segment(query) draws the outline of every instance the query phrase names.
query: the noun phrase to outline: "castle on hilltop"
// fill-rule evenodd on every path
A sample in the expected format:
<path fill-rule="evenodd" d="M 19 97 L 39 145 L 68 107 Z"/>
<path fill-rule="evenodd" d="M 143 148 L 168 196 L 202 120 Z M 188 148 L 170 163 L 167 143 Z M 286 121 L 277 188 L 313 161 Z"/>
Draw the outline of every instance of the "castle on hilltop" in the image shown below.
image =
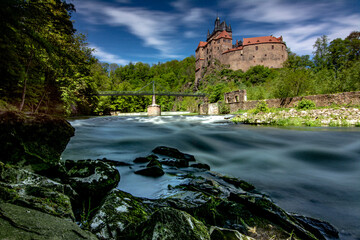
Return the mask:
<path fill-rule="evenodd" d="M 249 38 L 245 38 L 241 41 L 236 40 L 235 44 L 232 43 L 232 33 L 231 24 L 227 25 L 225 21 L 221 22 L 218 16 L 215 21 L 215 25 L 212 33 L 208 32 L 206 42 L 201 41 L 195 51 L 196 63 L 195 83 L 197 85 L 203 76 L 207 67 L 214 63 L 216 58 L 221 64 L 228 65 L 233 70 L 240 70 L 247 71 L 251 66 L 262 65 L 271 68 L 281 68 L 284 61 L 287 60 L 288 56 L 285 43 L 281 37 L 277 38 L 273 36 L 266 36 Z"/>

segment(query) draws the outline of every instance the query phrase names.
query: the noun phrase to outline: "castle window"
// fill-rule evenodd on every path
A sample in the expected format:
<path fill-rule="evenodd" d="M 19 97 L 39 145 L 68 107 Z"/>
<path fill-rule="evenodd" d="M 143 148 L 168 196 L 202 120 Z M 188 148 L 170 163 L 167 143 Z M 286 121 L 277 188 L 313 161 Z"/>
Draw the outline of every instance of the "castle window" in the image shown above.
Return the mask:
<path fill-rule="evenodd" d="M 258 50 L 258 46 L 256 46 L 255 49 Z"/>
<path fill-rule="evenodd" d="M 274 45 L 272 45 L 272 49 L 274 49 Z"/>
<path fill-rule="evenodd" d="M 267 57 L 267 54 L 265 54 L 265 57 Z"/>

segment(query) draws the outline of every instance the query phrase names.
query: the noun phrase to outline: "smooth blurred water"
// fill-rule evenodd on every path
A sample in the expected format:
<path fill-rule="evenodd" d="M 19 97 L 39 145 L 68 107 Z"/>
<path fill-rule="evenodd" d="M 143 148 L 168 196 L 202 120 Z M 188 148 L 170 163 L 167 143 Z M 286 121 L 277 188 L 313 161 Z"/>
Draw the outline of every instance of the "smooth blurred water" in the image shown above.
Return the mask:
<path fill-rule="evenodd" d="M 252 183 L 261 191 L 267 194 L 281 207 L 288 211 L 326 220 L 333 224 L 342 234 L 342 239 L 360 239 L 360 128 L 279 128 L 250 126 L 239 124 L 237 125 L 225 120 L 223 116 L 169 116 L 165 117 L 100 117 L 70 121 L 77 131 L 62 155 L 62 159 L 91 159 L 106 158 L 131 163 L 134 158 L 148 155 L 153 148 L 160 145 L 170 146 L 194 155 L 198 162 L 206 163 L 210 165 L 214 171 L 239 177 Z M 166 175 L 160 178 L 149 178 L 133 174 L 133 170 L 128 167 L 118 167 L 121 174 L 121 180 L 118 187 L 137 196 L 150 197 L 158 197 L 163 194 L 168 184 L 173 184 L 174 179 Z"/>

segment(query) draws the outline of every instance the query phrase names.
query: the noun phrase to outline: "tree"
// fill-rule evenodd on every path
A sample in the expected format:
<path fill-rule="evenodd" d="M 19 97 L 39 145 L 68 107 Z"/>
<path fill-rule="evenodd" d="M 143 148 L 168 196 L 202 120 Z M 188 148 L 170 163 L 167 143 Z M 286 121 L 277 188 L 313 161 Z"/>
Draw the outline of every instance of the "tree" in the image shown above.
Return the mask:
<path fill-rule="evenodd" d="M 314 50 L 313 52 L 314 56 L 314 63 L 317 68 L 320 69 L 327 67 L 328 63 L 329 51 L 328 47 L 329 43 L 328 37 L 325 35 L 324 35 L 319 38 L 318 38 L 313 46 Z"/>

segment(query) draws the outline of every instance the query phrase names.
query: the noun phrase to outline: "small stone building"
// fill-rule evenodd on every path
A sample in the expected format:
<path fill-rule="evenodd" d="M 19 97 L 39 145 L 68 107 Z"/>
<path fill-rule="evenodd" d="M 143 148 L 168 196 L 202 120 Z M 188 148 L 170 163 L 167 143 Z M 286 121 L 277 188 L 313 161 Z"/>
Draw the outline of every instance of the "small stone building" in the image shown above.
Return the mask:
<path fill-rule="evenodd" d="M 221 64 L 228 65 L 231 70 L 240 70 L 247 71 L 251 66 L 262 65 L 271 68 L 282 68 L 283 62 L 287 60 L 288 56 L 285 43 L 281 36 L 277 38 L 273 36 L 266 36 L 249 38 L 245 38 L 241 41 L 237 40 L 233 45 L 232 30 L 231 25 L 227 25 L 225 21 L 221 22 L 218 16 L 215 21 L 214 29 L 212 33 L 208 32 L 206 42 L 201 41 L 196 49 L 196 63 L 195 84 L 197 85 L 206 71 L 207 67 L 214 63 L 216 58 Z"/>
<path fill-rule="evenodd" d="M 247 97 L 246 90 L 239 90 L 230 92 L 224 94 L 225 103 L 234 103 L 243 101 L 247 101 Z"/>

